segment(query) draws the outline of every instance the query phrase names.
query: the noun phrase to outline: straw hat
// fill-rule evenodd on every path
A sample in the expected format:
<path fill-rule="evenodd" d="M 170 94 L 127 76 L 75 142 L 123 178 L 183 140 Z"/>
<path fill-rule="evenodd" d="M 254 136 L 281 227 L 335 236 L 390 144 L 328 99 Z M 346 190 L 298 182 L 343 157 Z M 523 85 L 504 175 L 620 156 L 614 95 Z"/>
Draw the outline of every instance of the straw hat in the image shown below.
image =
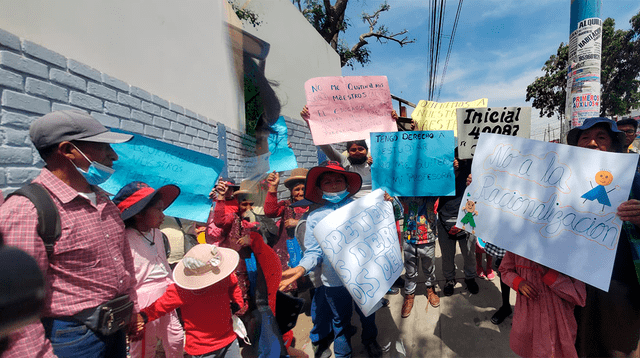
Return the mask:
<path fill-rule="evenodd" d="M 246 179 L 241 182 L 239 189 L 234 192 L 234 195 L 245 194 L 257 194 L 257 190 L 258 182 Z"/>
<path fill-rule="evenodd" d="M 290 190 L 299 183 L 304 183 L 309 170 L 304 168 L 296 168 L 291 171 L 291 173 L 290 177 L 285 180 L 284 183 L 285 187 L 286 187 Z"/>
<path fill-rule="evenodd" d="M 346 178 L 347 184 L 347 191 L 352 195 L 356 194 L 360 189 L 362 185 L 362 178 L 358 173 L 346 171 L 337 161 L 324 161 L 323 163 L 309 170 L 305 185 L 305 192 L 304 197 L 309 200 L 315 203 L 319 203 L 323 200 L 321 192 L 316 184 L 318 179 L 324 172 L 331 172 L 341 174 Z"/>
<path fill-rule="evenodd" d="M 234 271 L 238 264 L 239 260 L 239 256 L 237 252 L 231 249 L 218 247 L 210 244 L 198 244 L 188 251 L 176 266 L 173 272 L 173 277 L 175 284 L 184 289 L 191 290 L 201 289 L 212 285 L 220 281 L 228 276 Z"/>
<path fill-rule="evenodd" d="M 112 200 L 120 210 L 122 220 L 126 220 L 132 217 L 142 211 L 152 199 L 155 195 L 160 195 L 164 206 L 163 210 L 170 206 L 180 193 L 180 189 L 175 185 L 166 185 L 156 190 L 152 188 L 146 183 L 138 181 L 134 181 L 121 188 Z"/>

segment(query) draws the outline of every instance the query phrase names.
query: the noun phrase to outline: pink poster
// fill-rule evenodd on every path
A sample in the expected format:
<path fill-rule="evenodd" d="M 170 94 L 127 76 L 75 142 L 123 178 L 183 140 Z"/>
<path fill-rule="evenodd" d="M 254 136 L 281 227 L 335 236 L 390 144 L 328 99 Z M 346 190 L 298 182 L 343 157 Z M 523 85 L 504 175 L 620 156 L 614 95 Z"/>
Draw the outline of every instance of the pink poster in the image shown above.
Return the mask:
<path fill-rule="evenodd" d="M 315 146 L 319 145 L 343 142 L 352 140 L 369 139 L 369 132 L 397 132 L 397 126 L 391 115 L 393 110 L 387 76 L 352 76 L 350 77 L 321 77 L 313 78 L 305 82 L 305 89 L 310 118 L 309 123 Z"/>

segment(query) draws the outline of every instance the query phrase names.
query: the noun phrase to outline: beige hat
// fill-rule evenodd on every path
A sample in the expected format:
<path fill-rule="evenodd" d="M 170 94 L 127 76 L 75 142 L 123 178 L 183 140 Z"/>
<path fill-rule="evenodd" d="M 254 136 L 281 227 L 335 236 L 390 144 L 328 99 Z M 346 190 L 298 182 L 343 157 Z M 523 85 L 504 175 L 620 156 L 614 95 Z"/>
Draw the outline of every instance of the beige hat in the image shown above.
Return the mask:
<path fill-rule="evenodd" d="M 207 244 L 198 244 L 186 253 L 181 261 L 178 262 L 173 272 L 173 277 L 175 284 L 184 289 L 191 290 L 201 289 L 212 285 L 220 281 L 228 276 L 234 271 L 238 264 L 239 260 L 239 256 L 237 252 L 231 249 L 225 248 L 220 248 L 215 245 Z"/>
<path fill-rule="evenodd" d="M 245 194 L 257 194 L 258 192 L 257 188 L 258 186 L 258 182 L 246 179 L 241 182 L 239 189 L 234 192 L 234 195 Z"/>
<path fill-rule="evenodd" d="M 294 186 L 300 182 L 304 184 L 307 174 L 309 170 L 304 168 L 296 168 L 291 171 L 291 173 L 290 177 L 285 180 L 284 183 L 285 187 L 286 187 L 291 190 Z"/>

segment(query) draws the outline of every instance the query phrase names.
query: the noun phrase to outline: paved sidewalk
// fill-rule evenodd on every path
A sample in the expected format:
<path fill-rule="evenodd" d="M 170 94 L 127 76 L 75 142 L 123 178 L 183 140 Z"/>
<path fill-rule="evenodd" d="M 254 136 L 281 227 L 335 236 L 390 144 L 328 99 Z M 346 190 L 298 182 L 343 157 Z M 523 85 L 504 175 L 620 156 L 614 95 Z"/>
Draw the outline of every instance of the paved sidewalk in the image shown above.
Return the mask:
<path fill-rule="evenodd" d="M 457 277 L 458 283 L 452 296 L 445 297 L 441 290 L 444 284 L 441 268 L 439 244 L 436 251 L 436 275 L 438 279 L 437 292 L 441 299 L 439 308 L 428 307 L 425 313 L 425 307 L 428 303 L 425 294 L 424 278 L 421 273 L 412 314 L 403 320 L 400 315 L 403 298 L 402 294 L 386 296 L 390 301 L 390 306 L 376 311 L 376 322 L 379 330 L 378 341 L 382 347 L 386 345 L 390 348 L 383 356 L 388 357 L 516 357 L 509 347 L 509 333 L 512 321 L 512 316 L 499 325 L 492 324 L 489 319 L 501 304 L 501 300 L 498 277 L 492 281 L 476 278 L 481 291 L 476 295 L 471 295 L 466 288 L 462 271 L 462 258 L 460 254 L 456 254 Z M 293 329 L 297 341 L 295 346 L 313 357 L 312 348 L 308 336 L 311 325 L 310 317 L 304 313 L 299 316 L 298 325 Z M 358 317 L 354 312 L 352 323 L 359 328 L 352 340 L 354 357 L 365 357 L 366 353 L 360 342 L 360 323 Z M 511 289 L 511 305 L 515 305 L 515 292 Z M 308 291 L 301 295 L 308 300 Z"/>

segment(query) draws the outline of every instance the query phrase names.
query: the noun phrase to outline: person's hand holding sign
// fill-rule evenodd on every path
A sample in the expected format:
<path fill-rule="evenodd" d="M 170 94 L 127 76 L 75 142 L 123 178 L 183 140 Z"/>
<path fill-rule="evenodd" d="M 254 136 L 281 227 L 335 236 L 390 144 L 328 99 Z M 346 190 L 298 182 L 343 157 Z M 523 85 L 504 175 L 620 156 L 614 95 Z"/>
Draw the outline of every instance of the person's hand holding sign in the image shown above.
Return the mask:
<path fill-rule="evenodd" d="M 635 199 L 631 199 L 622 203 L 617 209 L 617 214 L 622 221 L 628 221 L 637 226 L 640 226 L 640 201 Z"/>
<path fill-rule="evenodd" d="M 266 180 L 269 186 L 268 191 L 271 192 L 277 192 L 277 189 L 280 181 L 280 177 L 279 173 L 275 172 L 269 173 L 269 174 Z"/>

